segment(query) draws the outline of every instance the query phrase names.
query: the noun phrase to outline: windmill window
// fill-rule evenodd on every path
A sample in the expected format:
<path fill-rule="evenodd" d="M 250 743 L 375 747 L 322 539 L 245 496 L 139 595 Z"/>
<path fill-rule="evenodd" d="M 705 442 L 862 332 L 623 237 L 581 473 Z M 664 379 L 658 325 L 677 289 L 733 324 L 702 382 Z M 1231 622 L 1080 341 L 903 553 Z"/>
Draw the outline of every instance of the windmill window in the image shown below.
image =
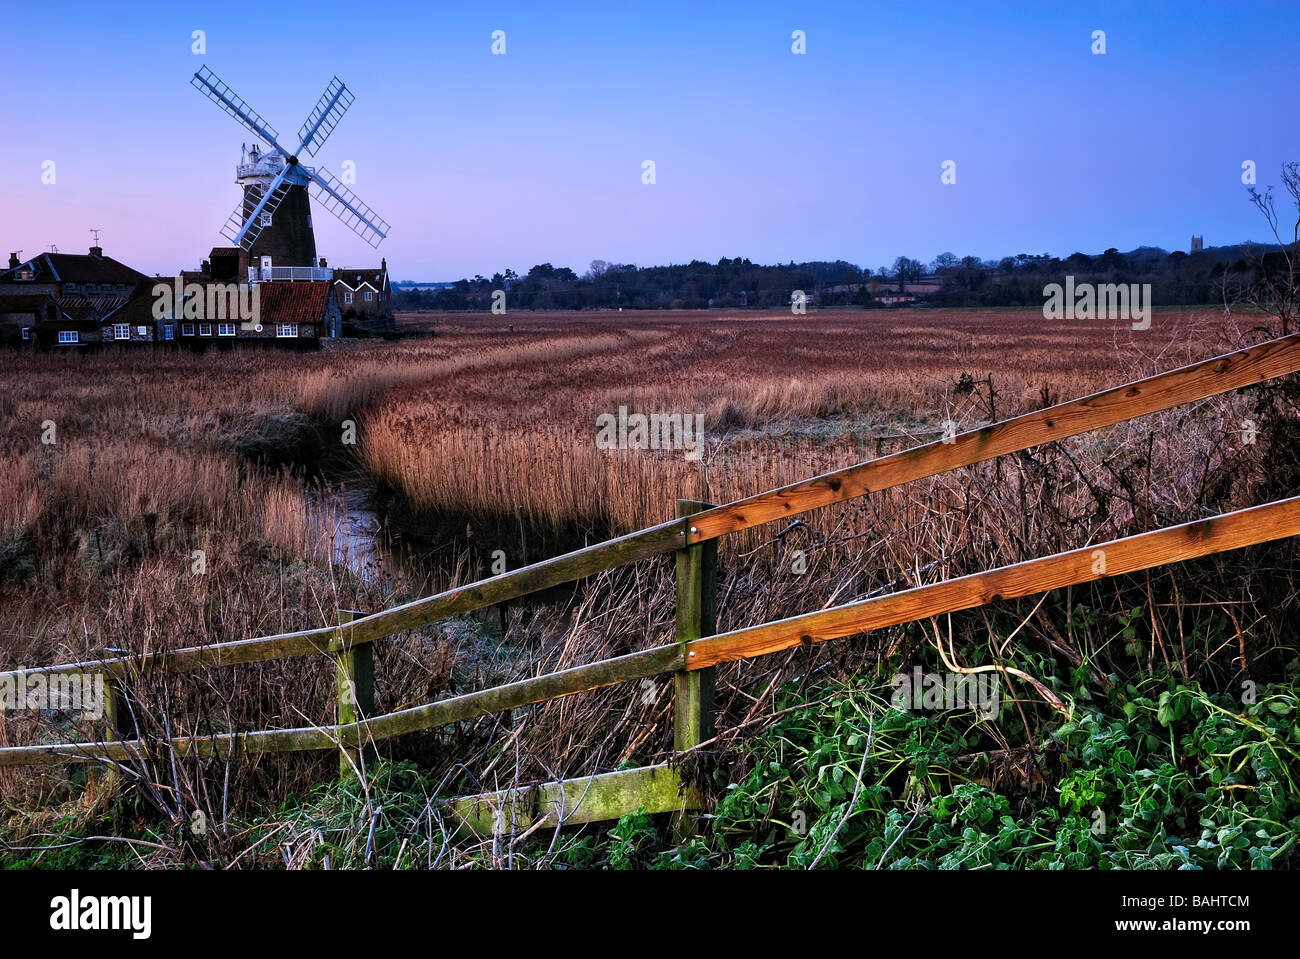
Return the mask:
<path fill-rule="evenodd" d="M 79 335 L 78 331 L 72 330 L 60 330 L 58 333 L 58 340 L 60 344 L 76 344 L 79 340 Z"/>
<path fill-rule="evenodd" d="M 236 336 L 235 324 L 231 323 L 218 323 L 218 336 Z"/>
<path fill-rule="evenodd" d="M 182 336 L 193 336 L 195 332 L 194 324 L 190 323 L 184 323 L 182 326 Z"/>
<path fill-rule="evenodd" d="M 113 328 L 113 335 L 115 340 L 130 340 L 129 324 L 115 324 Z"/>
<path fill-rule="evenodd" d="M 199 323 L 199 336 L 212 336 L 212 325 L 209 323 Z"/>
<path fill-rule="evenodd" d="M 261 226 L 266 227 L 272 225 L 272 213 L 263 211 L 260 216 Z"/>

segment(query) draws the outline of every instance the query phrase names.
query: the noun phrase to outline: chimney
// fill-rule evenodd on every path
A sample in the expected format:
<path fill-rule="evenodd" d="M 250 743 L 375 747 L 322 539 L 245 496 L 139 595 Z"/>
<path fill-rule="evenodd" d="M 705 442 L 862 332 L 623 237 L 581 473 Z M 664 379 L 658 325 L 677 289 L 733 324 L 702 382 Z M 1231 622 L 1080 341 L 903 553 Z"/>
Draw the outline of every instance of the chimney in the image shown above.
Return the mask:
<path fill-rule="evenodd" d="M 322 257 L 319 260 L 319 268 L 323 269 L 327 269 L 327 262 L 326 258 Z"/>
<path fill-rule="evenodd" d="M 103 257 L 103 251 L 101 247 L 96 245 L 89 248 L 90 255 L 100 259 Z"/>
<path fill-rule="evenodd" d="M 386 258 L 381 258 L 381 270 L 386 272 Z"/>
<path fill-rule="evenodd" d="M 9 268 L 15 268 L 21 265 L 17 253 L 11 252 L 9 259 Z"/>
<path fill-rule="evenodd" d="M 206 259 L 201 261 L 200 272 L 205 276 L 212 276 L 211 264 L 209 260 Z"/>

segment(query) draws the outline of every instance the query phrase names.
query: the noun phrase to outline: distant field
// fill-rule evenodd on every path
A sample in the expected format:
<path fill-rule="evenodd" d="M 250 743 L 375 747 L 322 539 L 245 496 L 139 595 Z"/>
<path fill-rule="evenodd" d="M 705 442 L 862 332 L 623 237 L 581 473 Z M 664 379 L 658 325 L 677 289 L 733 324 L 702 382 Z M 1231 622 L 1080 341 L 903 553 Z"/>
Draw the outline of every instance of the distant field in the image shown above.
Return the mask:
<path fill-rule="evenodd" d="M 965 371 L 977 376 L 993 375 L 998 390 L 1037 389 L 1044 384 L 1065 397 L 1118 382 L 1117 377 L 1135 375 L 1200 355 L 1229 341 L 1218 335 L 1223 324 L 1222 311 L 1195 309 L 1157 311 L 1150 330 L 1134 332 L 1126 321 L 1046 321 L 1037 309 L 977 310 L 900 310 L 817 310 L 801 317 L 782 312 L 664 311 L 513 312 L 503 315 L 425 312 L 398 314 L 400 327 L 439 334 L 448 349 L 508 342 L 532 344 L 561 337 L 571 347 L 585 338 L 617 333 L 627 341 L 616 353 L 619 362 L 601 368 L 602 375 L 633 374 L 638 383 L 659 378 L 667 369 L 682 369 L 715 385 L 751 390 L 754 376 L 769 384 L 796 379 L 835 384 L 890 406 L 917 407 L 917 383 L 941 384 Z M 635 344 L 665 343 L 653 352 L 660 365 L 645 370 Z M 906 395 L 890 396 L 901 387 Z"/>
<path fill-rule="evenodd" d="M 950 419 L 962 429 L 1211 355 L 1223 347 L 1221 314 L 1203 310 L 1157 311 L 1149 331 L 1133 331 L 1128 323 L 1107 320 L 1048 322 L 1038 310 L 1010 310 L 914 310 L 779 312 L 662 311 L 518 312 L 501 315 L 426 312 L 399 315 L 400 326 L 436 333 L 436 342 L 450 353 L 478 357 L 472 373 L 456 369 L 386 397 L 367 415 L 364 455 L 368 469 L 404 492 L 414 505 L 432 511 L 474 512 L 521 508 L 542 522 L 590 518 L 627 529 L 663 520 L 675 495 L 727 501 L 876 453 L 876 437 L 931 432 Z M 622 407 L 634 412 L 704 414 L 710 447 L 708 463 L 688 464 L 680 455 L 614 454 L 594 448 L 595 417 Z"/>

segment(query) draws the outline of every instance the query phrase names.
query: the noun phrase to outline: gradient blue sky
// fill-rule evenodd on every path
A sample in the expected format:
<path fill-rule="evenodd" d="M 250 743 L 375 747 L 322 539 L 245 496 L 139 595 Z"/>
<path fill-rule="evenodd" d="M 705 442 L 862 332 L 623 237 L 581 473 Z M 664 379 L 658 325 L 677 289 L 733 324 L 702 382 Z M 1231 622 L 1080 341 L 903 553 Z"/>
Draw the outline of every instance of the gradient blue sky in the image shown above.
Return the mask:
<path fill-rule="evenodd" d="M 0 157 L 0 244 L 11 249 L 83 251 L 98 226 L 106 252 L 152 274 L 197 266 L 240 197 L 232 176 L 244 130 L 188 85 L 193 72 L 205 63 L 286 136 L 293 135 L 334 73 L 353 89 L 358 100 L 315 160 L 339 176 L 345 159 L 357 164 L 356 193 L 393 224 L 391 236 L 376 253 L 324 212 L 316 217 L 318 247 L 336 265 L 361 265 L 386 255 L 395 279 L 450 279 L 548 261 L 583 271 L 593 258 L 647 265 L 742 255 L 758 262 L 841 258 L 876 268 L 902 254 L 928 261 L 941 251 L 992 257 L 1021 252 L 1069 253 L 1148 244 L 1183 250 L 1194 232 L 1214 246 L 1267 235 L 1240 182 L 1242 160 L 1257 162 L 1260 187 L 1277 181 L 1281 163 L 1299 159 L 1300 6 L 1293 3 L 898 4 L 827 3 L 265 4 L 99 3 L 9 5 L 0 28 L 0 88 L 5 92 Z M 1090 54 L 1092 30 L 1106 30 L 1108 54 Z M 507 55 L 490 55 L 491 32 L 507 33 Z M 207 31 L 207 55 L 190 53 L 195 28 Z M 57 184 L 41 185 L 41 163 L 57 162 Z M 807 55 L 790 53 L 795 28 L 807 33 Z M 940 164 L 957 163 L 957 184 L 940 184 Z M 657 184 L 640 182 L 645 158 L 657 162 Z"/>

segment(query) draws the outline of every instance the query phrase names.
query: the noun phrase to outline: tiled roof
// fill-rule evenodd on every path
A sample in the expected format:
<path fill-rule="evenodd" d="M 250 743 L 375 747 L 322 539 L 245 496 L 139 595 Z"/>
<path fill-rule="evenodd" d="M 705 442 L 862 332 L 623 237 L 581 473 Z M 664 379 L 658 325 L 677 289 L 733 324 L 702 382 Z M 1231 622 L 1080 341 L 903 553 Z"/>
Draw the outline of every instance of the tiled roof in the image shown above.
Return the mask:
<path fill-rule="evenodd" d="M 80 295 L 64 296 L 59 299 L 60 306 L 65 309 L 91 307 L 102 314 L 117 308 L 127 301 L 129 294 L 120 294 L 111 296 L 86 296 Z"/>
<path fill-rule="evenodd" d="M 270 281 L 257 284 L 259 290 L 261 321 L 264 325 L 283 323 L 294 323 L 303 324 L 324 322 L 331 286 L 327 281 Z"/>
<path fill-rule="evenodd" d="M 336 268 L 333 272 L 333 281 L 341 284 L 351 289 L 355 289 L 358 284 L 368 283 L 382 286 L 387 274 L 386 268 Z"/>
<path fill-rule="evenodd" d="M 105 283 L 125 283 L 133 285 L 145 275 L 110 257 L 98 257 L 88 254 L 43 253 L 16 268 L 0 273 L 0 284 L 14 281 L 18 270 L 28 266 L 32 267 L 35 274 L 33 282 Z"/>
<path fill-rule="evenodd" d="M 151 325 L 156 322 L 153 312 L 155 300 L 152 292 L 153 286 L 165 281 L 155 278 L 138 283 L 130 299 L 118 310 L 104 318 L 117 323 L 128 323 L 134 325 Z"/>

